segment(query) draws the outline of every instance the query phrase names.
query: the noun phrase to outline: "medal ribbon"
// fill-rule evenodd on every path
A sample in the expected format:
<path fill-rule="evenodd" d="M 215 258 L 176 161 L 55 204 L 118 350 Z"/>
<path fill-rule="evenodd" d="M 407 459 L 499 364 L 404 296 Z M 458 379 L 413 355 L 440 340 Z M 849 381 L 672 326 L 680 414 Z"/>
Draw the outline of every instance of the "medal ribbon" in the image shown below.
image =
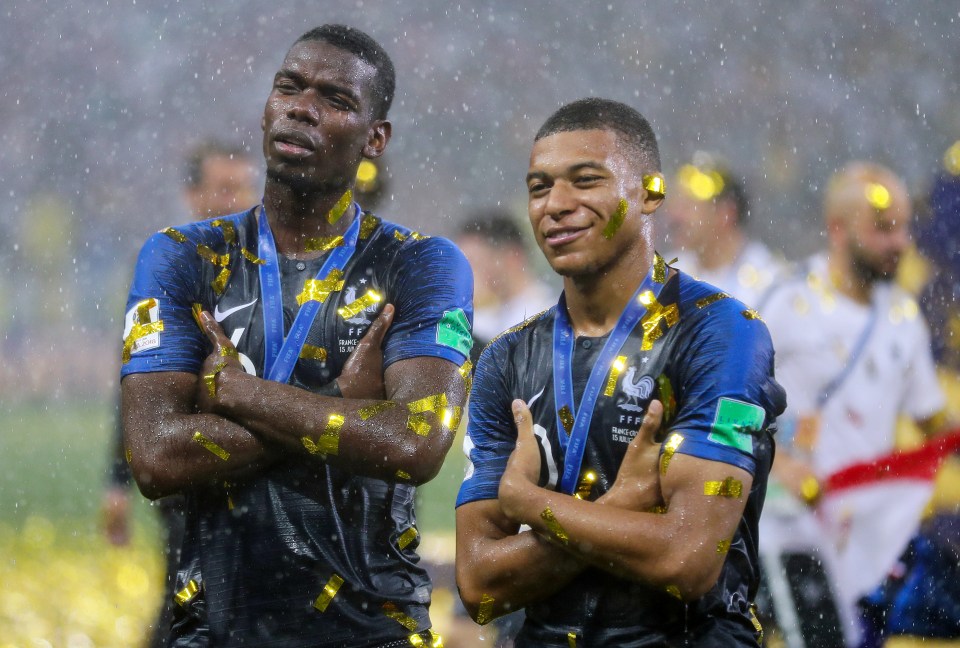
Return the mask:
<path fill-rule="evenodd" d="M 651 270 L 625 307 L 617 323 L 605 344 L 590 374 L 579 408 L 575 406 L 571 363 L 573 358 L 574 334 L 567 314 L 565 294 L 561 294 L 556 312 L 553 338 L 554 392 L 558 438 L 561 447 L 565 452 L 563 473 L 560 485 L 561 492 L 571 494 L 575 491 L 596 402 L 604 387 L 611 366 L 625 342 L 647 311 L 646 306 L 639 299 L 642 294 L 650 290 L 657 300 L 665 282 L 654 281 L 654 271 Z M 563 422 L 565 418 L 573 421 L 569 431 Z"/>
<path fill-rule="evenodd" d="M 302 304 L 287 336 L 284 336 L 284 322 L 279 262 L 274 238 L 264 209 L 262 208 L 259 221 L 259 257 L 265 261 L 259 268 L 260 283 L 263 300 L 264 342 L 264 358 L 263 369 L 265 378 L 285 384 L 289 379 L 306 340 L 309 331 L 322 305 L 320 301 L 310 300 Z M 332 250 L 315 277 L 317 281 L 327 278 L 335 271 L 342 271 L 351 258 L 356 248 L 361 222 L 359 206 L 354 205 L 355 218 L 344 235 L 343 244 Z"/>

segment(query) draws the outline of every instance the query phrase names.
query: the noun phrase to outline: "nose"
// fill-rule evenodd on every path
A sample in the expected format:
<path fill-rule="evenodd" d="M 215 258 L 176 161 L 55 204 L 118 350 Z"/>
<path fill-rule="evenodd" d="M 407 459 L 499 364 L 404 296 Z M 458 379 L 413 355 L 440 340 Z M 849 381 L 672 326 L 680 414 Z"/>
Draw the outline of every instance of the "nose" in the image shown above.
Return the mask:
<path fill-rule="evenodd" d="M 287 107 L 286 115 L 290 120 L 299 121 L 315 126 L 319 124 L 319 112 L 314 102 L 310 97 L 308 92 L 302 92 L 290 98 L 290 102 Z"/>
<path fill-rule="evenodd" d="M 575 211 L 577 207 L 577 203 L 574 191 L 570 184 L 564 181 L 557 181 L 551 189 L 548 194 L 544 209 L 545 214 L 555 220 L 558 220 Z"/>

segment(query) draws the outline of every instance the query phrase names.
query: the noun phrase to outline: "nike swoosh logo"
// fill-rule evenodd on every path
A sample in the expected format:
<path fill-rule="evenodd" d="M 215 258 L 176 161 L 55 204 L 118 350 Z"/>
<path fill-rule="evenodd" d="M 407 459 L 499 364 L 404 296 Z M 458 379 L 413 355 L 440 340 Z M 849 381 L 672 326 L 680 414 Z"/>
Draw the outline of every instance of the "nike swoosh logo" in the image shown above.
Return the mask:
<path fill-rule="evenodd" d="M 259 300 L 256 297 L 254 300 L 246 304 L 244 304 L 222 311 L 219 310 L 219 304 L 216 305 L 214 311 L 214 317 L 217 322 L 221 322 L 230 315 L 238 311 L 251 306 Z"/>

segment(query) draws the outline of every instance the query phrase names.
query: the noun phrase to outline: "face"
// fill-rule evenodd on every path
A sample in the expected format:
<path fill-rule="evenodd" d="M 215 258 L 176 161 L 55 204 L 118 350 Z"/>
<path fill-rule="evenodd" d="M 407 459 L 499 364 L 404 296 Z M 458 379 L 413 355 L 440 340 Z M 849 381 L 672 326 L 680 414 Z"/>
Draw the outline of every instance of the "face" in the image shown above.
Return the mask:
<path fill-rule="evenodd" d="M 304 41 L 292 46 L 275 78 L 262 120 L 264 152 L 268 178 L 304 188 L 336 189 L 350 187 L 361 158 L 373 158 L 382 154 L 390 137 L 390 123 L 372 117 L 372 92 L 375 69 L 350 53 L 324 42 Z"/>
<path fill-rule="evenodd" d="M 890 207 L 882 211 L 875 210 L 865 199 L 858 204 L 847 225 L 847 244 L 853 273 L 866 282 L 888 281 L 893 279 L 897 271 L 901 257 L 909 243 L 909 224 L 911 213 L 908 197 L 902 193 L 894 190 Z"/>
<path fill-rule="evenodd" d="M 640 173 L 621 150 L 615 133 L 607 130 L 582 130 L 557 133 L 538 140 L 533 146 L 527 179 L 529 216 L 537 242 L 554 271 L 565 276 L 581 276 L 600 273 L 617 262 L 632 262 L 631 253 L 639 251 L 652 235 L 649 222 L 641 213 L 653 213 L 661 200 L 647 200 Z M 626 200 L 627 212 L 619 229 L 609 238 L 602 233 L 617 213 L 621 200 Z"/>
<path fill-rule="evenodd" d="M 245 159 L 216 155 L 205 158 L 202 164 L 199 184 L 187 190 L 187 199 L 194 214 L 199 218 L 210 218 L 234 213 L 247 208 L 258 202 L 258 190 L 256 184 L 256 172 L 251 162 Z"/>

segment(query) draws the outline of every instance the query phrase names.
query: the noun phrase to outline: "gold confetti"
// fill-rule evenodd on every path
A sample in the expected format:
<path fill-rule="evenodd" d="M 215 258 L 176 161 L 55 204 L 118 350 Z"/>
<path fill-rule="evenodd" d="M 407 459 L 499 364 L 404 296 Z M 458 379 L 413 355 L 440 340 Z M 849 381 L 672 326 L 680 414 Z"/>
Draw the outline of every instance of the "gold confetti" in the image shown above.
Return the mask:
<path fill-rule="evenodd" d="M 667 272 L 667 265 L 660 253 L 654 252 L 653 281 L 659 284 L 665 284 Z"/>
<path fill-rule="evenodd" d="M 305 251 L 309 252 L 314 251 L 318 251 L 325 252 L 343 245 L 344 239 L 342 235 L 335 235 L 337 236 L 317 237 L 309 238 L 305 243 Z"/>
<path fill-rule="evenodd" d="M 333 574 L 328 581 L 321 592 L 313 603 L 313 607 L 323 613 L 337 594 L 340 588 L 344 582 L 343 578 L 336 574 Z"/>
<path fill-rule="evenodd" d="M 421 413 L 430 411 L 439 414 L 442 409 L 448 406 L 447 398 L 445 393 L 441 393 L 428 396 L 406 404 L 408 409 L 411 413 Z"/>
<path fill-rule="evenodd" d="M 167 228 L 161 231 L 161 232 L 174 240 L 179 243 L 184 243 L 188 240 L 186 236 L 177 230 L 172 227 Z"/>
<path fill-rule="evenodd" d="M 133 347 L 137 341 L 151 334 L 162 332 L 165 328 L 162 319 L 155 322 L 150 322 L 149 310 L 157 305 L 156 299 L 151 298 L 140 302 L 135 306 L 136 312 L 133 325 L 130 332 L 124 342 L 122 354 L 122 362 L 125 364 L 130 361 Z"/>
<path fill-rule="evenodd" d="M 223 267 L 228 265 L 230 260 L 230 254 L 228 253 L 222 255 L 218 254 L 209 247 L 203 244 L 197 244 L 197 254 L 203 259 L 215 265 Z"/>
<path fill-rule="evenodd" d="M 748 309 L 743 311 L 742 310 L 742 315 L 749 320 L 758 320 L 762 321 L 760 314 L 756 310 L 752 309 Z"/>
<path fill-rule="evenodd" d="M 670 462 L 673 456 L 682 443 L 685 437 L 678 433 L 672 433 L 665 442 L 663 452 L 660 459 L 660 471 L 661 475 L 665 475 Z"/>
<path fill-rule="evenodd" d="M 231 346 L 223 346 L 220 350 L 220 357 L 239 357 L 239 353 L 235 347 Z"/>
<path fill-rule="evenodd" d="M 637 299 L 646 306 L 647 311 L 641 320 L 641 324 L 643 331 L 643 337 L 640 350 L 651 350 L 654 342 L 662 336 L 663 330 L 660 326 L 661 322 L 665 322 L 668 329 L 676 324 L 679 320 L 679 311 L 676 304 L 671 304 L 664 306 L 659 303 L 651 291 L 644 291 Z"/>
<path fill-rule="evenodd" d="M 546 524 L 548 529 L 558 541 L 565 545 L 569 545 L 569 537 L 554 515 L 551 509 L 548 507 L 541 512 L 540 517 Z"/>
<path fill-rule="evenodd" d="M 570 409 L 566 404 L 559 409 L 558 414 L 561 422 L 567 434 L 570 434 L 574 424 L 574 418 Z"/>
<path fill-rule="evenodd" d="M 406 426 L 410 430 L 416 433 L 417 435 L 425 437 L 429 435 L 432 427 L 426 419 L 425 414 L 421 413 L 413 413 L 408 416 Z"/>
<path fill-rule="evenodd" d="M 611 239 L 621 227 L 625 219 L 629 205 L 625 199 L 621 198 L 615 211 L 601 233 L 604 238 Z"/>
<path fill-rule="evenodd" d="M 395 407 L 398 403 L 391 401 L 383 401 L 372 405 L 361 408 L 358 413 L 361 419 L 365 421 L 391 408 Z"/>
<path fill-rule="evenodd" d="M 698 309 L 702 309 L 718 301 L 729 298 L 731 296 L 724 292 L 718 292 L 706 297 L 698 300 L 695 304 Z"/>
<path fill-rule="evenodd" d="M 379 224 L 379 219 L 371 214 L 365 214 L 361 222 L 359 237 L 362 241 L 370 237 L 370 236 L 376 229 Z"/>
<path fill-rule="evenodd" d="M 398 538 L 397 542 L 398 546 L 401 550 L 406 548 L 412 542 L 419 537 L 419 533 L 416 527 L 411 526 L 402 533 Z"/>
<path fill-rule="evenodd" d="M 176 603 L 182 607 L 195 598 L 200 591 L 201 587 L 195 580 L 190 579 L 184 588 L 175 594 L 174 599 Z"/>
<path fill-rule="evenodd" d="M 416 648 L 420 648 L 425 645 L 422 637 L 418 634 L 411 634 L 408 638 L 409 643 Z"/>
<path fill-rule="evenodd" d="M 133 455 L 131 450 L 130 448 L 126 448 L 125 453 L 126 462 L 129 464 L 132 462 Z"/>
<path fill-rule="evenodd" d="M 441 424 L 449 430 L 455 430 L 459 429 L 462 412 L 462 408 L 455 406 L 453 407 L 443 409 L 440 416 Z"/>
<path fill-rule="evenodd" d="M 203 326 L 200 317 L 203 310 L 202 305 L 198 303 L 194 303 L 191 307 L 192 316 L 196 324 L 203 330 Z"/>
<path fill-rule="evenodd" d="M 666 193 L 665 181 L 662 177 L 654 175 L 644 175 L 642 179 L 644 190 L 645 188 L 652 199 L 664 198 Z"/>
<path fill-rule="evenodd" d="M 883 211 L 889 208 L 892 203 L 892 198 L 889 190 L 883 184 L 877 183 L 867 183 L 864 190 L 865 196 L 870 205 L 879 211 Z"/>
<path fill-rule="evenodd" d="M 492 616 L 495 599 L 487 594 L 483 593 L 481 598 L 476 619 L 476 622 L 480 625 L 484 625 L 490 622 L 494 618 Z"/>
<path fill-rule="evenodd" d="M 263 265 L 267 262 L 265 260 L 260 258 L 253 253 L 246 249 L 241 249 L 241 253 L 244 258 L 248 261 L 254 264 L 259 265 Z"/>
<path fill-rule="evenodd" d="M 217 456 L 223 461 L 227 461 L 230 457 L 230 453 L 213 441 L 204 436 L 200 431 L 195 431 L 193 435 L 193 440 L 201 445 L 210 452 Z"/>
<path fill-rule="evenodd" d="M 395 474 L 398 479 L 406 480 L 410 480 L 411 479 L 411 475 L 407 472 L 403 470 L 397 470 Z"/>
<path fill-rule="evenodd" d="M 678 587 L 674 585 L 669 585 L 664 589 L 668 594 L 674 597 L 679 600 L 682 600 L 682 596 L 680 591 Z"/>
<path fill-rule="evenodd" d="M 597 476 L 595 472 L 591 470 L 587 470 L 583 475 L 577 487 L 574 497 L 578 499 L 585 500 L 589 499 L 593 484 L 597 481 Z"/>
<path fill-rule="evenodd" d="M 231 270 L 228 268 L 223 268 L 211 285 L 217 295 L 222 295 L 225 290 L 231 274 Z"/>
<path fill-rule="evenodd" d="M 567 636 L 568 644 L 568 648 L 576 648 L 577 644 L 577 636 L 575 632 L 568 632 Z"/>
<path fill-rule="evenodd" d="M 345 419 L 343 415 L 337 414 L 330 414 L 327 425 L 325 429 L 315 442 L 307 436 L 301 437 L 301 442 L 310 454 L 329 455 L 337 455 L 339 448 L 339 435 Z"/>
<path fill-rule="evenodd" d="M 343 217 L 353 200 L 352 190 L 348 189 L 328 213 L 327 219 L 330 224 L 334 224 Z"/>
<path fill-rule="evenodd" d="M 319 361 L 327 361 L 327 350 L 323 347 L 308 344 L 304 344 L 300 353 L 299 358 L 303 359 Z"/>
<path fill-rule="evenodd" d="M 468 359 L 458 368 L 458 372 L 464 380 L 466 393 L 469 393 L 472 387 L 472 375 L 473 363 Z"/>
<path fill-rule="evenodd" d="M 427 631 L 430 635 L 430 641 L 429 648 L 444 648 L 442 637 L 432 629 Z M 411 645 L 418 648 L 426 645 L 420 634 L 412 634 L 407 638 Z"/>
<path fill-rule="evenodd" d="M 742 482 L 731 477 L 728 477 L 721 481 L 704 481 L 704 495 L 711 496 L 717 496 L 731 498 L 741 498 L 743 489 Z"/>
<path fill-rule="evenodd" d="M 655 514 L 667 514 L 668 510 L 667 506 L 663 505 L 656 505 L 648 510 L 647 512 Z"/>
<path fill-rule="evenodd" d="M 220 227 L 223 231 L 225 244 L 232 245 L 236 242 L 236 231 L 233 223 L 219 219 L 215 219 L 210 224 L 215 227 Z"/>
<path fill-rule="evenodd" d="M 349 304 L 338 309 L 338 313 L 344 320 L 348 320 L 368 308 L 382 301 L 384 297 L 372 289 L 367 291 L 364 295 Z"/>
<path fill-rule="evenodd" d="M 676 402 L 673 389 L 672 384 L 669 378 L 666 374 L 661 374 L 657 380 L 659 391 L 659 399 L 663 407 L 662 424 L 667 424 L 673 419 L 676 409 Z"/>
<path fill-rule="evenodd" d="M 342 271 L 338 269 L 333 269 L 324 280 L 310 279 L 306 280 L 304 286 L 303 290 L 297 297 L 297 302 L 300 306 L 309 301 L 316 301 L 320 303 L 324 303 L 331 293 L 342 290 L 344 283 L 344 276 Z"/>
<path fill-rule="evenodd" d="M 604 396 L 611 397 L 615 394 L 616 386 L 620 373 L 625 369 L 627 358 L 626 356 L 618 356 L 612 363 L 607 383 L 604 392 Z"/>
<path fill-rule="evenodd" d="M 729 551 L 731 544 L 731 540 L 727 539 L 726 540 L 722 540 L 717 543 L 717 547 L 716 551 L 720 554 L 726 553 Z"/>
<path fill-rule="evenodd" d="M 223 369 L 226 365 L 226 361 L 219 361 L 214 367 L 212 373 L 203 376 L 203 380 L 206 385 L 210 398 L 216 398 L 216 377 Z"/>
<path fill-rule="evenodd" d="M 758 645 L 762 646 L 765 645 L 763 640 L 764 636 L 764 631 L 762 625 L 757 617 L 756 610 L 757 612 L 757 607 L 755 603 L 751 603 L 749 609 L 751 620 L 756 632 L 758 633 Z"/>
<path fill-rule="evenodd" d="M 408 237 L 408 235 L 402 233 L 398 230 L 395 230 L 393 234 L 394 238 L 401 242 L 406 240 Z"/>
<path fill-rule="evenodd" d="M 234 508 L 234 503 L 230 492 L 232 488 L 233 484 L 229 481 L 224 481 L 223 485 L 227 499 L 227 504 L 228 510 L 232 511 Z"/>
<path fill-rule="evenodd" d="M 416 631 L 418 626 L 418 622 L 409 616 L 400 611 L 394 603 L 390 602 L 383 603 L 383 613 L 388 617 L 396 621 L 410 632 Z"/>

